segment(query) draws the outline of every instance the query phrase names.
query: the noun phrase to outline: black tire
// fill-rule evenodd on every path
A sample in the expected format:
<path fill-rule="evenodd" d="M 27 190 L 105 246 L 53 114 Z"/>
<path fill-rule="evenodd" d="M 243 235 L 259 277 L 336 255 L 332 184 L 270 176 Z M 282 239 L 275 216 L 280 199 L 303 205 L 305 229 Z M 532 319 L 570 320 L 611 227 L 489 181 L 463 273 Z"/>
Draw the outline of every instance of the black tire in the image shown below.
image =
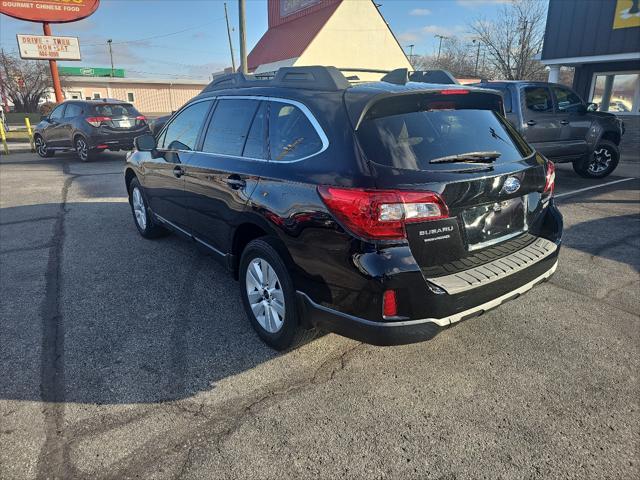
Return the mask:
<path fill-rule="evenodd" d="M 79 158 L 82 162 L 87 162 L 95 160 L 97 153 L 95 150 L 91 150 L 88 145 L 87 140 L 81 136 L 77 136 L 74 141 L 74 147 L 77 154 Z"/>
<path fill-rule="evenodd" d="M 300 324 L 297 310 L 295 289 L 290 276 L 280 254 L 278 253 L 276 241 L 269 237 L 263 237 L 251 241 L 242 252 L 239 269 L 239 280 L 242 302 L 249 320 L 261 339 L 271 347 L 279 351 L 293 348 L 309 341 L 315 337 L 316 329 L 304 329 Z M 260 322 L 251 307 L 248 290 L 247 271 L 255 260 L 266 261 L 270 267 L 274 270 L 284 298 L 284 316 L 280 328 L 274 332 L 268 331 Z M 276 295 L 265 301 L 276 300 Z"/>
<path fill-rule="evenodd" d="M 35 135 L 34 138 L 35 150 L 38 155 L 43 158 L 48 158 L 53 157 L 55 153 L 53 150 L 47 149 L 46 143 L 43 137 L 39 135 Z"/>
<path fill-rule="evenodd" d="M 130 182 L 129 189 L 129 200 L 135 225 L 142 237 L 149 239 L 157 238 L 166 235 L 170 232 L 166 228 L 154 222 L 152 214 L 150 210 L 143 190 L 137 178 L 135 178 Z M 137 196 L 135 191 L 139 192 L 144 214 L 144 222 L 141 221 L 137 213 L 134 198 Z"/>
<path fill-rule="evenodd" d="M 574 171 L 579 175 L 585 178 L 596 179 L 604 178 L 611 174 L 616 168 L 619 162 L 620 155 L 618 146 L 610 140 L 603 139 L 598 142 L 593 153 L 579 160 L 573 162 Z"/>

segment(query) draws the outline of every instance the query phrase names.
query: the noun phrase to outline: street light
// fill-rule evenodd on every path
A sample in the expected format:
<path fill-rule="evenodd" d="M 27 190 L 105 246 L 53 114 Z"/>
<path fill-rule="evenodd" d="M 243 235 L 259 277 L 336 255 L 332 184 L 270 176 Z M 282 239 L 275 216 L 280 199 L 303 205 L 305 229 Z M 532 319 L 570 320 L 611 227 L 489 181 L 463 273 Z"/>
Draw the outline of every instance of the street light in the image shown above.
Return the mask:
<path fill-rule="evenodd" d="M 412 66 L 413 66 L 413 49 L 415 45 L 413 44 L 409 44 L 411 45 L 408 45 L 404 48 L 409 48 L 410 50 L 409 56 L 409 60 Z"/>
<path fill-rule="evenodd" d="M 434 37 L 439 39 L 439 45 L 437 59 L 438 61 L 440 56 L 441 51 L 442 41 L 444 39 L 449 39 L 449 37 L 443 35 L 437 34 Z"/>

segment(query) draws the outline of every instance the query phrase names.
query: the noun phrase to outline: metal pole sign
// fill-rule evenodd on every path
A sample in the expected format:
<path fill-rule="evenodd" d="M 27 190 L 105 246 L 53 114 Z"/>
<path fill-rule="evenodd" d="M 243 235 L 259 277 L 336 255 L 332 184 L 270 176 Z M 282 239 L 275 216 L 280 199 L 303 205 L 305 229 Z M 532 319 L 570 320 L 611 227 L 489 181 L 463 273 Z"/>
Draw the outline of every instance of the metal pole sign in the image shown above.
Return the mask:
<path fill-rule="evenodd" d="M 57 60 L 74 61 L 81 60 L 79 42 L 77 37 L 66 37 L 18 34 L 17 38 L 20 56 L 24 59 L 47 60 Z"/>
<path fill-rule="evenodd" d="M 23 20 L 42 23 L 44 36 L 52 37 L 50 23 L 65 23 L 80 20 L 87 17 L 95 12 L 99 5 L 99 0 L 31 0 L 27 1 L 15 0 L 0 0 L 0 13 L 15 18 Z M 55 58 L 62 59 L 65 58 L 48 56 L 47 58 L 50 64 L 51 74 L 56 100 L 58 103 L 64 101 Z"/>
<path fill-rule="evenodd" d="M 33 22 L 62 23 L 77 21 L 90 16 L 99 7 L 99 0 L 30 0 L 26 1 L 18 0 L 0 0 L 0 13 L 19 19 Z"/>

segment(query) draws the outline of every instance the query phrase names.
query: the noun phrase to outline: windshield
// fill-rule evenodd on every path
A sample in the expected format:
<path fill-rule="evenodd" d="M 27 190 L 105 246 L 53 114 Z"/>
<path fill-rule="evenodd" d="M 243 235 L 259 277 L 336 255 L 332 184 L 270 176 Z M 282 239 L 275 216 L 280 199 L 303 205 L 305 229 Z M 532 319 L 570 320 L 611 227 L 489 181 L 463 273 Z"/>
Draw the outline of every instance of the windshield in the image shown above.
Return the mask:
<path fill-rule="evenodd" d="M 135 117 L 141 114 L 130 104 L 105 104 L 103 105 L 96 105 L 94 108 L 95 114 L 100 116 L 115 117 Z"/>
<path fill-rule="evenodd" d="M 411 170 L 434 170 L 451 169 L 451 163 L 429 162 L 445 157 L 468 154 L 475 152 L 493 152 L 497 163 L 514 161 L 530 155 L 532 151 L 499 113 L 489 110 L 464 110 L 446 109 L 408 112 L 364 120 L 358 131 L 358 138 L 369 160 L 382 165 Z"/>

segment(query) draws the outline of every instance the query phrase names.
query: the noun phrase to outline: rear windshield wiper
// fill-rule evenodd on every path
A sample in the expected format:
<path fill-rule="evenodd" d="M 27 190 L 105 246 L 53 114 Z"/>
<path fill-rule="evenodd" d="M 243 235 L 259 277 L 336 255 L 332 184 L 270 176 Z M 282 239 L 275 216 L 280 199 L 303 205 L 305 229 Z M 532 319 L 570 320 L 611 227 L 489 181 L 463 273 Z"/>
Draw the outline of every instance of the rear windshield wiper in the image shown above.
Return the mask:
<path fill-rule="evenodd" d="M 501 156 L 501 153 L 496 151 L 478 151 L 476 152 L 471 152 L 460 154 L 441 157 L 433 159 L 429 161 L 430 164 L 464 162 L 481 163 L 491 163 Z"/>

